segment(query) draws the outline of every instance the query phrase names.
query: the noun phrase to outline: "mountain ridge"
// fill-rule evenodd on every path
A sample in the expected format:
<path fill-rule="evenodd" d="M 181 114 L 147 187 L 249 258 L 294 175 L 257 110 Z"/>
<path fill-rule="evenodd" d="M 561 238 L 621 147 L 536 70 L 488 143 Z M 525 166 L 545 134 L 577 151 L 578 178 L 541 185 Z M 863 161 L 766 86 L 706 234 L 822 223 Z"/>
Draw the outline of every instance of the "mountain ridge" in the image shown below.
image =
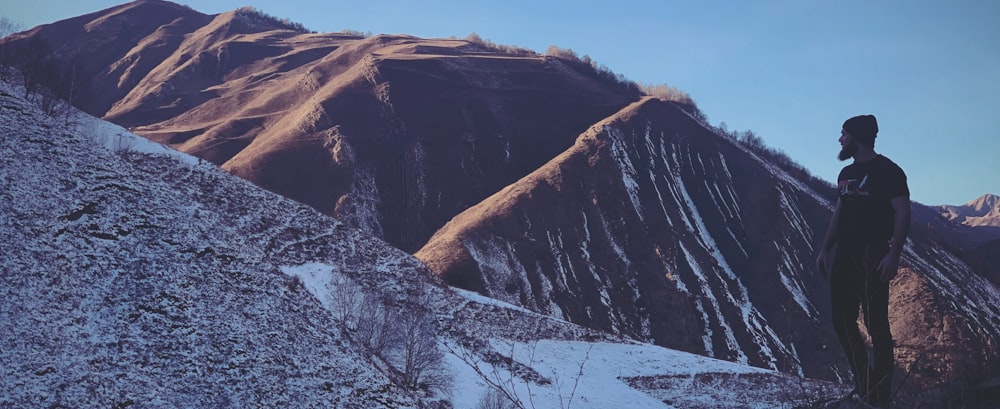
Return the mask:
<path fill-rule="evenodd" d="M 839 348 L 825 323 L 829 301 L 824 279 L 812 271 L 810 255 L 831 213 L 833 204 L 730 140 L 715 134 L 680 110 L 651 98 L 633 104 L 590 128 L 572 147 L 541 168 L 453 218 L 415 255 L 451 284 L 608 331 L 678 349 L 813 376 L 844 376 L 825 372 L 836 367 L 827 350 Z M 918 309 L 933 319 L 935 307 L 912 305 L 916 299 L 997 298 L 988 285 L 975 295 L 935 289 L 963 287 L 977 293 L 980 280 L 953 255 L 943 262 L 927 259 L 925 253 L 944 255 L 933 243 L 917 236 L 908 246 L 903 273 L 894 287 L 892 310 L 908 318 L 892 323 L 901 345 L 926 342 L 923 333 L 936 332 L 901 312 Z M 995 319 L 973 312 L 962 319 L 993 332 Z M 901 347 L 901 362 L 911 362 L 917 355 Z M 915 298 L 913 293 L 934 294 Z"/>
<path fill-rule="evenodd" d="M 462 40 L 425 40 L 403 35 L 362 37 L 350 35 L 305 33 L 289 30 L 270 30 L 247 34 L 225 31 L 233 13 L 207 16 L 183 10 L 184 15 L 157 30 L 150 27 L 117 37 L 119 44 L 101 44 L 103 51 L 87 58 L 92 67 L 79 70 L 85 95 L 103 95 L 117 103 L 81 98 L 77 103 L 84 111 L 113 121 L 151 139 L 193 153 L 259 185 L 367 229 L 406 250 L 414 251 L 455 213 L 530 172 L 570 145 L 580 131 L 635 99 L 635 91 L 598 77 L 558 58 L 533 54 L 512 54 L 478 43 Z M 86 55 L 86 39 L 60 36 L 61 31 L 50 25 L 32 32 L 37 38 L 78 48 L 75 53 Z M 76 56 L 63 55 L 66 65 Z M 421 197 L 441 197 L 429 202 Z M 63 23 L 83 24 L 82 19 Z"/>

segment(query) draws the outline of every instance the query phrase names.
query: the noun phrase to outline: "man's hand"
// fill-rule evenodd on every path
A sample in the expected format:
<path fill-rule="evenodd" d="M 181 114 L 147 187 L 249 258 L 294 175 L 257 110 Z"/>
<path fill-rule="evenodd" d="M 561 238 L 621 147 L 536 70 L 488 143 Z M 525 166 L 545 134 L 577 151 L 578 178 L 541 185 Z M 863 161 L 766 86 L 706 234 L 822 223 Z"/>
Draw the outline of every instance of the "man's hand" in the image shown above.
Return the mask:
<path fill-rule="evenodd" d="M 907 236 L 911 219 L 911 214 L 910 203 L 908 195 L 904 195 L 891 199 L 891 203 L 894 213 L 894 217 L 893 238 L 891 242 L 888 254 L 882 259 L 877 267 L 877 271 L 882 272 L 880 277 L 883 282 L 887 282 L 894 278 L 897 274 L 900 258 Z"/>
<path fill-rule="evenodd" d="M 890 254 L 886 255 L 880 262 L 877 267 L 877 271 L 881 272 L 880 277 L 881 281 L 888 282 L 896 277 L 899 264 L 900 255 L 890 252 Z"/>

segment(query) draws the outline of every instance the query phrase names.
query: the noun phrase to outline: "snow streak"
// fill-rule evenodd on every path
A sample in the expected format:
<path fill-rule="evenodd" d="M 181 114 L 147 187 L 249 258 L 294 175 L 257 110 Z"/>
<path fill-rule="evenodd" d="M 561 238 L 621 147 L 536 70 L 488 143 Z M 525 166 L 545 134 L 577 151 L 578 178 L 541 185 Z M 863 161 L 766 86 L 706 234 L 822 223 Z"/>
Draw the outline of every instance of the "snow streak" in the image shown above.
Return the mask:
<path fill-rule="evenodd" d="M 996 301 L 1000 301 L 1000 293 L 994 285 L 972 271 L 967 264 L 952 254 L 937 247 L 926 248 L 932 253 L 924 257 L 918 252 L 911 240 L 907 240 L 904 250 L 905 259 L 923 272 L 926 279 L 932 283 L 931 287 L 945 293 L 945 298 L 955 311 L 960 311 L 968 318 L 976 324 L 974 331 L 981 333 L 986 330 L 993 329 L 992 333 L 997 335 L 996 322 L 997 318 L 1000 314 L 1000 307 Z M 955 276 L 956 280 L 951 279 L 942 271 L 948 271 Z M 958 302 L 964 298 L 965 302 Z"/>
<path fill-rule="evenodd" d="M 788 194 L 780 183 L 777 187 L 778 194 L 782 208 L 782 214 L 788 222 L 789 225 L 795 229 L 801 239 L 801 241 L 807 245 L 811 252 L 813 249 L 813 232 L 805 218 L 801 213 L 799 209 L 800 207 L 798 202 L 793 195 Z"/>
<path fill-rule="evenodd" d="M 698 242 L 706 253 L 713 257 L 719 270 L 725 276 L 717 276 L 719 282 L 723 284 L 723 293 L 728 302 L 740 309 L 744 327 L 753 338 L 754 342 L 759 349 L 761 356 L 772 369 L 776 369 L 777 358 L 771 347 L 776 346 L 786 353 L 793 355 L 784 345 L 776 334 L 750 300 L 748 290 L 732 269 L 706 226 L 698 208 L 692 199 L 682 177 L 682 163 L 677 154 L 679 146 L 675 145 L 672 154 L 663 158 L 669 164 L 674 181 L 672 188 L 676 189 L 684 199 L 679 203 L 688 210 L 684 213 L 690 216 L 697 229 L 690 232 L 698 238 Z M 741 350 L 740 356 L 746 356 Z M 689 147 L 688 153 L 692 154 Z"/>
<path fill-rule="evenodd" d="M 782 246 L 775 242 L 774 244 L 778 253 L 781 258 L 778 270 L 781 281 L 784 286 L 792 296 L 793 299 L 799 306 L 806 315 L 810 317 L 814 323 L 819 324 L 820 320 L 819 313 L 806 295 L 806 291 L 801 281 L 796 278 L 800 276 L 801 269 L 797 269 L 796 266 L 802 265 L 794 254 L 782 250 Z M 791 248 L 791 243 L 787 242 L 788 238 L 786 237 L 786 244 Z M 792 260 L 794 256 L 796 260 Z"/>
<path fill-rule="evenodd" d="M 626 150 L 622 132 L 617 129 L 606 125 L 605 130 L 611 138 L 611 151 L 612 155 L 621 166 L 622 179 L 632 205 L 641 222 L 643 218 L 643 214 L 638 192 L 639 188 L 636 178 L 638 174 Z"/>

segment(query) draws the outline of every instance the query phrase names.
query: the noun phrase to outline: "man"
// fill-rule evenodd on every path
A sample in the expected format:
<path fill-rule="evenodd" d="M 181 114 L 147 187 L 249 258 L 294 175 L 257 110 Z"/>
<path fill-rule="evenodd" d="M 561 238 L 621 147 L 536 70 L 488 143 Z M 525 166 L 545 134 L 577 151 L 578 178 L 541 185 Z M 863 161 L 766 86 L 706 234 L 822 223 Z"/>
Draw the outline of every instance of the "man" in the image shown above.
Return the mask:
<path fill-rule="evenodd" d="M 889 281 L 895 277 L 910 224 L 910 202 L 906 176 L 900 167 L 873 149 L 878 130 L 876 118 L 872 115 L 859 115 L 844 121 L 839 141 L 842 147 L 838 158 L 842 161 L 853 157 L 853 163 L 843 168 L 838 177 L 839 199 L 817 259 L 817 269 L 825 276 L 830 273 L 833 325 L 853 371 L 857 395 L 871 405 L 881 408 L 889 408 L 892 374 L 894 367 L 893 344 L 888 317 Z M 865 325 L 872 341 L 872 360 L 871 364 L 857 324 L 859 305 L 863 313 Z"/>

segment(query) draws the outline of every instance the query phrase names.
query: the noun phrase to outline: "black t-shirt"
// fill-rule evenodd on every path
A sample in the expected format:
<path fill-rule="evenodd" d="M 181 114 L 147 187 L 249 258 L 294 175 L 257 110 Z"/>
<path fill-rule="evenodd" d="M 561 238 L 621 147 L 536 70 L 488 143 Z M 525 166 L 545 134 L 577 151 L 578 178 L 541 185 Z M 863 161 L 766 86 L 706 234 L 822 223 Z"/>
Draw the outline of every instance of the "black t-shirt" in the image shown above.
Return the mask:
<path fill-rule="evenodd" d="M 873 159 L 866 162 L 856 162 L 843 168 L 838 177 L 838 187 L 841 204 L 837 241 L 839 245 L 854 248 L 871 246 L 886 247 L 893 234 L 894 212 L 890 201 L 896 197 L 909 196 L 909 192 L 905 174 L 901 168 L 885 156 L 879 155 Z"/>

